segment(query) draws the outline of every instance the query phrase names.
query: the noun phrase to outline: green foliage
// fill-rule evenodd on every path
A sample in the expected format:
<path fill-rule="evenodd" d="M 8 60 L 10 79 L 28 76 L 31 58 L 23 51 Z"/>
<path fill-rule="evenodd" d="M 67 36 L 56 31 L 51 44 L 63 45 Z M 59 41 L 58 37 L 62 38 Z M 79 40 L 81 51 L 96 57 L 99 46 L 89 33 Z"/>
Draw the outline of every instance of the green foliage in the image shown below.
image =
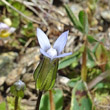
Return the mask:
<path fill-rule="evenodd" d="M 105 66 L 107 62 L 108 56 L 107 55 L 107 51 L 103 45 L 104 44 L 99 44 L 96 49 L 95 55 L 96 57 L 97 63 L 101 68 L 103 71 L 105 68 Z"/>
<path fill-rule="evenodd" d="M 86 13 L 84 11 L 80 11 L 79 14 L 79 20 L 83 27 L 83 33 L 87 35 L 89 30 L 88 22 L 88 18 Z"/>
<path fill-rule="evenodd" d="M 22 34 L 27 37 L 35 37 L 35 31 L 33 25 L 33 24 L 34 23 L 30 22 L 26 25 L 24 25 L 21 31 Z"/>
<path fill-rule="evenodd" d="M 58 68 L 58 60 L 56 59 L 51 61 L 49 58 L 44 57 L 44 59 L 42 59 L 35 71 L 34 73 L 34 77 L 36 84 L 36 88 L 37 90 L 46 91 L 52 89 L 55 83 L 56 79 L 57 72 Z"/>
<path fill-rule="evenodd" d="M 74 78 L 70 80 L 69 81 L 67 84 L 68 86 L 72 88 L 76 85 L 77 81 L 78 81 L 82 78 L 78 77 L 76 78 Z"/>
<path fill-rule="evenodd" d="M 82 32 L 83 30 L 83 26 L 82 25 L 76 17 L 68 5 L 65 5 L 65 9 L 68 15 L 68 16 L 72 22 L 75 27 L 76 28 L 80 31 Z"/>
<path fill-rule="evenodd" d="M 93 57 L 95 57 L 93 53 L 88 49 L 87 50 L 88 59 L 87 62 L 87 67 L 90 68 L 94 68 L 92 67 L 96 66 L 96 62 L 94 61 Z"/>
<path fill-rule="evenodd" d="M 82 32 L 82 33 L 87 35 L 89 30 L 88 22 L 88 18 L 86 12 L 82 10 L 82 11 L 79 12 L 79 19 L 77 19 L 77 18 L 72 11 L 68 5 L 65 5 L 65 9 L 68 15 L 68 16 L 72 22 L 75 28 Z"/>
<path fill-rule="evenodd" d="M 5 102 L 1 102 L 0 105 L 0 110 L 6 110 L 6 103 Z"/>
<path fill-rule="evenodd" d="M 87 35 L 88 42 L 91 43 L 98 42 L 93 36 L 89 35 Z"/>
<path fill-rule="evenodd" d="M 83 49 L 84 51 L 84 46 L 83 46 L 76 52 L 75 52 L 71 55 L 66 57 L 61 60 L 60 60 L 58 69 L 61 69 L 66 67 L 70 65 L 70 64 L 74 65 L 75 62 L 75 65 L 77 61 L 78 63 L 78 59 L 82 56 Z"/>
<path fill-rule="evenodd" d="M 109 83 L 105 82 L 101 82 L 97 84 L 97 86 L 96 84 L 94 88 L 98 90 L 99 90 L 103 89 L 102 90 L 106 89 L 104 90 L 110 89 L 110 83 L 108 82 Z"/>
<path fill-rule="evenodd" d="M 7 99 L 9 110 L 14 110 L 14 106 L 15 102 L 14 104 L 15 98 L 13 97 L 7 97 Z M 21 100 L 19 97 L 18 104 L 18 109 L 16 110 L 25 110 L 23 105 L 22 107 L 20 102 L 22 101 Z M 1 110 L 6 110 L 4 109 L 0 109 Z"/>
<path fill-rule="evenodd" d="M 54 93 L 53 94 L 54 101 L 55 105 L 55 110 L 62 110 L 63 106 L 63 93 L 60 89 L 56 89 Z M 49 93 L 48 92 L 44 94 L 41 99 L 40 106 L 40 110 L 50 110 L 50 106 L 49 97 Z"/>
<path fill-rule="evenodd" d="M 87 92 L 86 85 L 83 81 L 78 81 L 74 87 L 73 92 L 72 90 L 72 95 L 71 106 L 70 110 L 93 110 L 92 107 L 92 101 L 90 97 L 90 94 Z"/>

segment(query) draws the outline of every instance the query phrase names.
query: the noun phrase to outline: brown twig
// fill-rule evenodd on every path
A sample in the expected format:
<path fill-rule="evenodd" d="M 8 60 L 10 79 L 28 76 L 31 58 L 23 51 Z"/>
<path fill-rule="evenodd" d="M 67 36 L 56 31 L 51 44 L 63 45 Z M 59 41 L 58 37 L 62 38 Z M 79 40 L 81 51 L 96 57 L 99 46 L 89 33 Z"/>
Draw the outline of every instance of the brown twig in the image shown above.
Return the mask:
<path fill-rule="evenodd" d="M 52 90 L 49 90 L 49 94 L 50 106 L 50 110 L 55 110 L 55 107 L 53 97 Z"/>
<path fill-rule="evenodd" d="M 88 83 L 88 89 L 90 90 L 91 89 L 98 83 L 107 77 L 110 76 L 110 70 L 108 70 L 102 73 L 94 79 Z"/>
<path fill-rule="evenodd" d="M 84 41 L 85 39 L 84 44 L 84 50 L 82 56 L 82 62 L 81 73 L 81 77 L 83 81 L 86 81 L 87 77 L 87 66 L 86 65 L 87 61 L 87 57 L 86 59 L 87 55 L 86 56 L 87 52 L 87 40 L 86 36 L 83 37 L 85 38 Z"/>
<path fill-rule="evenodd" d="M 26 43 L 24 47 L 21 49 L 20 54 L 23 54 L 26 49 L 30 43 L 34 40 L 36 39 L 34 38 L 30 38 Z"/>

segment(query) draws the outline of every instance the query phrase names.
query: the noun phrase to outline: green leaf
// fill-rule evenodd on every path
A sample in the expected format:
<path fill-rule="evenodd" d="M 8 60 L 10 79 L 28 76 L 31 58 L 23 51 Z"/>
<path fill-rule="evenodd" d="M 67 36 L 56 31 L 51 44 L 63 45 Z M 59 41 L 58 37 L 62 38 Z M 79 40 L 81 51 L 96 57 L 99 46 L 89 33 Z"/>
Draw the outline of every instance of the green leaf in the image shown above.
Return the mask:
<path fill-rule="evenodd" d="M 90 35 L 87 35 L 87 38 L 90 43 L 99 42 L 95 39 L 94 38 L 94 37 Z"/>
<path fill-rule="evenodd" d="M 66 67 L 75 62 L 76 65 L 76 63 L 81 56 L 84 49 L 84 46 L 83 46 L 76 52 L 75 52 L 71 55 L 66 57 L 61 60 L 60 60 L 58 69 L 61 69 Z"/>
<path fill-rule="evenodd" d="M 76 52 L 74 54 L 64 58 L 61 60 L 60 60 L 58 69 L 61 69 L 66 67 L 73 63 L 74 62 L 79 60 L 76 59 L 78 59 L 81 54 L 82 53 Z"/>
<path fill-rule="evenodd" d="M 67 84 L 68 86 L 73 88 L 75 86 L 77 82 L 77 81 L 81 79 L 80 77 L 76 77 L 78 78 L 74 78 L 70 80 Z"/>
<path fill-rule="evenodd" d="M 99 42 L 97 42 L 92 51 L 93 53 L 94 55 L 99 44 Z"/>
<path fill-rule="evenodd" d="M 5 102 L 1 102 L 0 105 L 0 110 L 6 110 L 6 103 Z"/>
<path fill-rule="evenodd" d="M 87 52 L 88 56 L 87 65 L 88 68 L 94 68 L 92 67 L 96 66 L 96 64 L 94 60 L 92 54 L 91 56 L 92 53 L 88 48 Z"/>
<path fill-rule="evenodd" d="M 82 10 L 82 11 L 79 12 L 79 20 L 83 27 L 83 33 L 87 35 L 89 30 L 88 21 L 87 13 Z"/>
<path fill-rule="evenodd" d="M 60 89 L 56 89 L 55 92 L 54 94 L 53 92 L 53 96 L 55 105 L 55 110 L 62 110 L 63 106 L 63 93 Z M 44 94 L 41 99 L 40 104 L 40 110 L 50 110 L 50 106 L 49 97 L 49 93 L 48 92 Z"/>
<path fill-rule="evenodd" d="M 80 81 L 78 81 L 73 90 L 72 93 L 71 107 L 70 110 L 92 110 L 92 101 L 90 97 L 90 94 L 87 92 L 86 85 L 82 80 Z"/>
<path fill-rule="evenodd" d="M 99 64 L 103 65 L 106 64 L 107 60 L 107 51 L 105 47 L 101 44 L 99 44 L 97 48 L 95 53 L 96 57 L 97 60 Z"/>
<path fill-rule="evenodd" d="M 75 27 L 76 28 L 80 31 L 83 32 L 83 26 L 82 25 L 76 17 L 68 5 L 65 5 L 65 9 L 67 13 L 68 16 L 72 22 Z"/>

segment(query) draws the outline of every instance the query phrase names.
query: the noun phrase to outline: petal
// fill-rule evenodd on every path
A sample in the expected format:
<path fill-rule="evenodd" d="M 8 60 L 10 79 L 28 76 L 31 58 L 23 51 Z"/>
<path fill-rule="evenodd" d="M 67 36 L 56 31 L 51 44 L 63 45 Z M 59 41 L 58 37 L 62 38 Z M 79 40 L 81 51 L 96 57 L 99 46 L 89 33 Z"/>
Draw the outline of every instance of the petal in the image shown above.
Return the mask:
<path fill-rule="evenodd" d="M 42 49 L 40 49 L 40 52 L 45 56 L 49 58 L 52 58 Z"/>
<path fill-rule="evenodd" d="M 57 58 L 59 58 L 67 56 L 72 54 L 72 52 L 68 53 L 65 53 L 54 57 L 54 59 Z"/>
<path fill-rule="evenodd" d="M 9 33 L 13 33 L 16 29 L 13 27 L 12 26 L 9 30 L 8 29 Z"/>
<path fill-rule="evenodd" d="M 51 47 L 50 44 L 50 43 L 46 35 L 41 29 L 37 28 L 37 35 L 38 41 L 40 45 L 41 48 L 45 51 Z"/>
<path fill-rule="evenodd" d="M 7 24 L 0 22 L 0 29 L 8 29 L 9 27 Z"/>
<path fill-rule="evenodd" d="M 57 50 L 58 54 L 59 55 L 62 51 L 64 48 L 66 44 L 69 31 L 65 31 L 67 32 L 62 33 L 59 37 L 55 42 L 53 46 L 53 48 Z"/>

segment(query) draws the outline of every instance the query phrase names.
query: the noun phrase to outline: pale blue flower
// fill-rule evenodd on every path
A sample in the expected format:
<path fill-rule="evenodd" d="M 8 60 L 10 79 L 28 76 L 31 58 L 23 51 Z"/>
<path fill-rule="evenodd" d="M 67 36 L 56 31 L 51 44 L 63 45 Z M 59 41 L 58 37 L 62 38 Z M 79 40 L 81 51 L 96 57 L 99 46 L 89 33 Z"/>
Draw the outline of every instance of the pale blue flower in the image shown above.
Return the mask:
<path fill-rule="evenodd" d="M 46 35 L 41 29 L 37 28 L 37 35 L 38 41 L 40 45 L 41 49 L 40 47 L 40 52 L 45 56 L 51 59 L 52 60 L 58 58 L 67 56 L 72 54 L 72 52 L 68 53 L 61 54 L 61 53 L 63 50 L 66 44 L 69 31 L 67 31 L 61 34 L 57 40 L 55 42 L 52 48 L 52 46 L 51 46 L 47 36 Z"/>
<path fill-rule="evenodd" d="M 17 91 L 24 90 L 25 86 L 25 83 L 20 80 L 18 80 L 18 81 L 14 83 L 14 87 L 15 86 Z"/>

